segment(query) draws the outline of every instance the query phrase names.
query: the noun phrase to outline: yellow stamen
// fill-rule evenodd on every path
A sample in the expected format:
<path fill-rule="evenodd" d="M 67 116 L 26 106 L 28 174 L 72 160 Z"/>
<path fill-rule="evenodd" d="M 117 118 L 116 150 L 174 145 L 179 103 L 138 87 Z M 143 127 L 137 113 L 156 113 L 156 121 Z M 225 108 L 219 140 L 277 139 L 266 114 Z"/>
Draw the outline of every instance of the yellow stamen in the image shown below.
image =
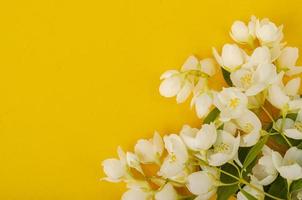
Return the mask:
<path fill-rule="evenodd" d="M 235 108 L 237 107 L 239 103 L 239 99 L 237 98 L 232 98 L 230 101 L 229 106 L 234 109 Z"/>

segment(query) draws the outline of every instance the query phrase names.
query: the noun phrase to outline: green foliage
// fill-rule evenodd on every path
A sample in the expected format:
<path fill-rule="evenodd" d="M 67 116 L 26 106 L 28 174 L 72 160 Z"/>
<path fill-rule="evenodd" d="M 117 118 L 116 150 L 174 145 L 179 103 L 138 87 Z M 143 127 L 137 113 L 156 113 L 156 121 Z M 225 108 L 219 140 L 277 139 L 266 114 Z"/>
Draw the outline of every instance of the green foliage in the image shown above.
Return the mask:
<path fill-rule="evenodd" d="M 283 198 L 281 199 L 286 199 L 287 197 L 287 183 L 286 179 L 285 179 L 280 176 L 270 185 L 270 186 L 267 192 L 272 195 L 276 197 Z M 267 196 L 266 195 L 265 200 L 271 200 L 273 199 Z"/>
<path fill-rule="evenodd" d="M 253 146 L 249 151 L 244 161 L 243 165 L 243 169 L 245 169 L 254 161 L 261 151 L 263 147 L 266 143 L 268 139 L 269 136 L 265 136 L 259 140 L 258 143 Z"/>
<path fill-rule="evenodd" d="M 249 200 L 258 200 L 256 198 L 249 193 L 247 192 L 243 189 L 241 189 L 242 194 Z"/>
<path fill-rule="evenodd" d="M 299 190 L 302 190 L 302 179 L 298 179 L 300 180 L 293 181 L 290 187 L 290 192 L 292 193 Z"/>
<path fill-rule="evenodd" d="M 237 184 L 233 185 L 227 186 L 222 186 L 218 187 L 217 194 L 217 200 L 228 200 L 231 196 L 237 192 L 239 188 Z M 238 177 L 238 173 L 236 169 L 236 168 L 229 164 L 224 164 L 221 169 L 233 175 Z M 221 172 L 221 176 L 220 180 L 224 183 L 233 183 L 237 181 L 237 180 L 229 176 L 222 173 Z"/>
<path fill-rule="evenodd" d="M 230 78 L 230 72 L 229 72 L 223 68 L 221 68 L 222 70 L 223 77 L 225 81 L 229 86 L 233 86 L 233 84 Z"/>
<path fill-rule="evenodd" d="M 219 108 L 215 108 L 204 118 L 203 122 L 204 124 L 208 124 L 212 122 L 217 118 L 220 113 L 221 112 L 217 109 Z"/>

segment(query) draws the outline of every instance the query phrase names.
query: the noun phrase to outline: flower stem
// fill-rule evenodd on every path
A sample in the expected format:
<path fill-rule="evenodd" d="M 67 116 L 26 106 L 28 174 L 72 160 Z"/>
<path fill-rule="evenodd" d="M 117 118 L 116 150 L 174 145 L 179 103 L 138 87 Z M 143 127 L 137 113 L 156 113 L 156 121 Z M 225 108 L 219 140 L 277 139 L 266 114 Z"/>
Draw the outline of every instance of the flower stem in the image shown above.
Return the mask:
<path fill-rule="evenodd" d="M 281 128 L 281 130 L 278 130 L 278 131 L 282 137 L 283 137 L 287 144 L 291 147 L 293 146 L 289 140 L 287 138 L 283 132 L 283 130 L 282 130 L 284 125 L 285 119 L 285 115 L 283 115 L 282 123 Z M 264 106 L 261 106 L 261 107 L 268 117 L 269 117 L 273 124 L 273 127 L 276 127 L 276 123 L 273 117 L 272 116 L 267 110 Z"/>
<path fill-rule="evenodd" d="M 274 126 L 275 124 L 275 120 L 274 119 L 267 109 L 263 106 L 261 106 L 262 109 L 270 119 L 272 122 Z"/>
<path fill-rule="evenodd" d="M 217 168 L 220 172 L 225 174 L 237 180 L 238 180 L 238 182 L 248 186 L 269 197 L 276 200 L 283 200 L 283 199 L 276 197 L 270 194 L 265 192 L 254 185 L 247 182 L 245 179 L 237 177 L 221 169 Z"/>

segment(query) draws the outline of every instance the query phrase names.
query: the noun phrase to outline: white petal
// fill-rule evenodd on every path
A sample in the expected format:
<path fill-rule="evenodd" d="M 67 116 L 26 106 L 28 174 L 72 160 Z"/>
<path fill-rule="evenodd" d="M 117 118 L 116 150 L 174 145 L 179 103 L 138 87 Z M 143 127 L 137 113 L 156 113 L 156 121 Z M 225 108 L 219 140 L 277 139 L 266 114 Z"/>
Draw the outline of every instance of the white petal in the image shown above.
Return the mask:
<path fill-rule="evenodd" d="M 177 95 L 176 99 L 177 103 L 183 103 L 189 96 L 193 88 L 193 85 L 188 81 L 187 80 L 180 90 Z"/>
<path fill-rule="evenodd" d="M 183 65 L 181 71 L 196 70 L 198 69 L 198 66 L 199 62 L 197 58 L 195 56 L 191 55 L 192 56 L 189 56 Z"/>
<path fill-rule="evenodd" d="M 279 152 L 273 151 L 272 154 L 272 160 L 274 165 L 277 170 L 282 166 L 282 159 L 283 159 Z"/>
<path fill-rule="evenodd" d="M 302 170 L 301 166 L 297 164 L 292 164 L 294 165 L 282 166 L 278 169 L 278 170 L 281 176 L 286 179 L 293 180 L 297 180 L 302 178 Z"/>
<path fill-rule="evenodd" d="M 188 178 L 187 188 L 188 188 L 190 192 L 196 195 L 205 194 L 209 192 L 214 185 L 214 181 L 213 179 L 207 172 L 203 171 L 198 171 L 200 172 L 195 172 L 189 175 Z"/>
<path fill-rule="evenodd" d="M 155 194 L 155 200 L 177 200 L 178 198 L 178 196 L 176 191 L 170 183 L 167 183 L 160 191 Z"/>
<path fill-rule="evenodd" d="M 227 121 L 229 122 L 225 122 L 223 126 L 223 130 L 225 130 L 227 132 L 233 134 L 231 135 L 235 135 L 238 127 L 237 128 L 236 124 L 231 121 Z"/>
<path fill-rule="evenodd" d="M 298 48 L 288 47 L 287 47 L 282 50 L 281 54 L 277 60 L 277 65 L 281 68 L 287 68 L 295 66 L 296 62 L 298 58 Z"/>
<path fill-rule="evenodd" d="M 162 81 L 162 82 L 159 89 L 160 94 L 165 97 L 172 97 L 176 95 L 180 91 L 182 83 L 182 79 L 178 76 L 172 76 Z"/>
<path fill-rule="evenodd" d="M 285 85 L 285 90 L 287 94 L 288 95 L 293 96 L 298 94 L 300 86 L 301 79 L 299 78 L 295 78 L 287 82 L 286 87 Z"/>
<path fill-rule="evenodd" d="M 256 144 L 260 138 L 261 123 L 259 119 L 252 111 L 248 110 L 246 110 L 243 114 L 242 116 L 237 119 L 236 118 L 236 122 L 239 126 L 242 131 L 246 133 L 242 135 L 241 134 L 241 139 L 240 146 L 244 147 L 248 147 L 252 146 Z"/>
<path fill-rule="evenodd" d="M 216 129 L 213 123 L 209 124 L 204 124 L 201 129 L 201 130 L 197 132 L 197 138 L 196 136 L 197 142 L 197 148 L 200 150 L 206 150 L 210 148 L 215 142 L 217 137 L 217 134 Z"/>
<path fill-rule="evenodd" d="M 195 128 L 191 128 L 190 126 L 186 125 L 185 124 L 180 132 L 180 135 L 184 142 L 191 150 L 198 151 L 197 147 L 197 143 L 196 134 L 199 130 Z"/>
<path fill-rule="evenodd" d="M 289 105 L 288 103 L 289 107 L 289 111 L 291 111 L 300 110 L 302 107 L 302 99 L 300 98 L 301 99 L 297 99 L 289 101 Z"/>
<path fill-rule="evenodd" d="M 284 73 L 288 76 L 291 76 L 302 73 L 302 67 L 292 66 L 294 67 L 289 67 L 289 70 Z"/>
<path fill-rule="evenodd" d="M 291 147 L 291 148 L 287 150 L 286 154 L 284 156 L 284 163 L 287 164 L 292 164 L 290 163 L 295 162 L 302 166 L 302 149 L 298 149 L 297 147 Z"/>
<path fill-rule="evenodd" d="M 242 51 L 237 45 L 233 44 L 225 44 L 223 47 L 222 52 L 222 56 L 221 56 L 223 61 L 223 65 L 231 70 L 235 70 L 238 66 L 241 66 L 244 62 L 244 55 L 242 52 Z"/>
<path fill-rule="evenodd" d="M 127 158 L 127 162 L 128 166 L 135 169 L 141 173 L 144 174 L 142 169 L 140 165 L 139 158 L 134 154 L 130 152 L 127 152 L 126 156 Z"/>
<path fill-rule="evenodd" d="M 116 180 L 124 176 L 125 174 L 125 170 L 122 165 L 120 161 L 121 160 L 115 159 L 107 159 L 102 162 L 103 169 L 106 175 L 111 179 Z"/>
<path fill-rule="evenodd" d="M 283 109 L 285 105 L 289 102 L 289 97 L 284 93 L 280 87 L 274 84 L 274 85 L 271 86 L 268 91 L 268 99 L 271 104 L 277 108 L 282 109 Z"/>
<path fill-rule="evenodd" d="M 153 143 L 155 150 L 158 154 L 160 156 L 161 156 L 164 150 L 164 144 L 162 138 L 157 131 L 156 133 L 155 131 L 153 138 Z"/>
<path fill-rule="evenodd" d="M 170 155 L 174 155 L 178 161 L 182 162 L 186 162 L 188 158 L 188 154 L 187 149 L 185 145 L 179 136 L 175 134 L 170 134 L 172 135 L 165 136 L 164 139 L 165 147 L 166 149 Z"/>
<path fill-rule="evenodd" d="M 213 47 L 212 49 L 213 55 L 216 60 L 220 66 L 223 66 L 223 62 L 221 57 L 215 48 Z"/>
<path fill-rule="evenodd" d="M 182 172 L 184 168 L 184 163 L 176 160 L 175 162 L 171 157 L 168 156 L 164 161 L 158 173 L 159 176 L 163 176 L 165 178 L 172 178 L 176 176 Z"/>
<path fill-rule="evenodd" d="M 141 139 L 140 141 L 139 139 L 135 146 L 135 153 L 138 157 L 141 162 L 144 163 L 150 163 L 155 161 L 156 159 L 156 151 L 155 153 L 153 145 L 150 141 Z"/>
<path fill-rule="evenodd" d="M 169 78 L 174 75 L 179 74 L 179 71 L 175 70 L 168 70 L 162 74 L 160 78 L 160 80 L 166 79 Z"/>
<path fill-rule="evenodd" d="M 123 194 L 122 198 L 120 199 L 125 200 L 148 200 L 149 195 L 147 194 L 149 193 L 146 193 L 139 189 L 131 189 L 129 190 Z"/>
<path fill-rule="evenodd" d="M 249 60 L 249 62 L 253 65 L 258 65 L 264 63 L 270 63 L 272 58 L 271 57 L 270 51 L 267 46 L 263 46 L 261 47 L 257 47 L 254 51 Z"/>
<path fill-rule="evenodd" d="M 202 118 L 209 113 L 210 109 L 212 105 L 213 100 L 212 99 L 207 93 L 204 93 L 194 98 L 195 107 L 197 114 L 198 117 L 201 118 Z"/>
<path fill-rule="evenodd" d="M 250 97 L 253 96 L 257 95 L 258 94 L 264 90 L 266 89 L 267 85 L 263 83 L 258 83 L 253 85 L 248 89 L 246 90 L 245 94 Z"/>
<path fill-rule="evenodd" d="M 268 63 L 263 63 L 258 66 L 256 70 L 253 79 L 254 77 L 254 82 L 259 83 L 272 83 L 272 80 L 276 80 L 275 79 L 277 75 L 276 67 L 272 64 Z"/>
<path fill-rule="evenodd" d="M 302 140 L 302 132 L 298 131 L 300 130 L 294 129 L 285 129 L 284 132 L 285 135 L 290 138 L 297 140 Z"/>
<path fill-rule="evenodd" d="M 241 21 L 235 21 L 232 26 L 231 29 L 231 35 L 234 40 L 240 42 L 248 42 L 249 36 L 249 30 L 245 23 Z"/>
<path fill-rule="evenodd" d="M 202 71 L 209 75 L 209 76 L 213 76 L 214 75 L 216 71 L 215 66 L 216 66 L 215 61 L 211 58 L 207 58 L 200 61 L 201 68 L 201 72 Z"/>

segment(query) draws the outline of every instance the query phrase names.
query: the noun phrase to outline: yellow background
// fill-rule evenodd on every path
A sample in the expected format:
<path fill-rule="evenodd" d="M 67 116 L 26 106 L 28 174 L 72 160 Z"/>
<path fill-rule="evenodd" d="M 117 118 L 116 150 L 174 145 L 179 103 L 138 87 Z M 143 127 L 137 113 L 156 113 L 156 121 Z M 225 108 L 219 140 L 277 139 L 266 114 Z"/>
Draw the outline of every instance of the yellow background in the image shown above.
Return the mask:
<path fill-rule="evenodd" d="M 302 48 L 302 1 L 264 0 L 226 0 L 222 1 L 212 0 L 135 0 L 93 0 L 78 1 L 72 0 L 14 0 L 6 1 L 2 0 L 0 4 L 0 180 L 0 200 L 97 200 L 118 199 L 125 188 L 123 184 L 115 184 L 98 181 L 103 175 L 101 171 L 101 161 L 106 158 L 116 156 L 116 148 L 119 144 L 125 149 L 130 149 L 138 138 L 150 137 L 156 129 L 162 134 L 178 131 L 185 122 L 198 127 L 200 122 L 189 108 L 188 103 L 178 106 L 174 99 L 167 99 L 160 97 L 158 90 L 160 74 L 167 69 L 178 68 L 187 56 L 193 53 L 201 57 L 210 56 L 210 48 L 214 46 L 218 47 L 230 40 L 228 34 L 229 27 L 235 19 L 247 20 L 252 13 L 260 17 L 267 16 L 277 23 L 284 23 L 286 39 L 290 44 Z"/>

